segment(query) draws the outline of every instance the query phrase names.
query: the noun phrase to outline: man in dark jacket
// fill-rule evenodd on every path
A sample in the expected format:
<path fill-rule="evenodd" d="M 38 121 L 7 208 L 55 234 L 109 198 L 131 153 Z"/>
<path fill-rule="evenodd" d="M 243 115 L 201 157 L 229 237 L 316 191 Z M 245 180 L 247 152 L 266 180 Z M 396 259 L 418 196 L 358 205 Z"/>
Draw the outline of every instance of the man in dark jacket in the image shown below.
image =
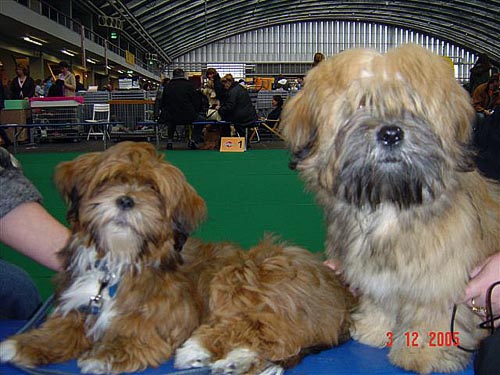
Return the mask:
<path fill-rule="evenodd" d="M 245 128 L 254 125 L 257 118 L 255 108 L 252 102 L 248 91 L 235 81 L 231 74 L 226 74 L 221 81 L 227 93 L 224 101 L 219 109 L 219 113 L 224 121 L 231 122 L 234 126 L 237 132 L 241 135 L 245 133 Z M 221 136 L 228 136 L 229 129 L 225 128 Z"/>
<path fill-rule="evenodd" d="M 173 76 L 171 81 L 165 87 L 162 94 L 161 104 L 163 120 L 167 127 L 167 149 L 172 149 L 174 133 L 177 125 L 189 125 L 193 122 L 198 119 L 199 113 L 199 100 L 198 95 L 190 81 L 186 78 L 183 70 L 179 68 L 173 70 Z M 194 126 L 193 129 L 192 140 L 190 144 L 190 148 L 196 148 L 196 142 L 200 141 L 202 127 Z"/>

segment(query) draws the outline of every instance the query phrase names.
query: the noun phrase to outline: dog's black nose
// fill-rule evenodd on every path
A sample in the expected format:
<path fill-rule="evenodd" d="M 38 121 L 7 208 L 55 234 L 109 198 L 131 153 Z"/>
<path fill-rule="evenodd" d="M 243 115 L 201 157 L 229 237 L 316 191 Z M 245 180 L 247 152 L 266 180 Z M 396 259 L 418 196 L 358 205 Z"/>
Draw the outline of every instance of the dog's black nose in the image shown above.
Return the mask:
<path fill-rule="evenodd" d="M 377 140 L 383 144 L 389 146 L 394 145 L 400 142 L 404 137 L 404 131 L 400 127 L 396 126 L 383 126 L 377 134 Z"/>
<path fill-rule="evenodd" d="M 134 207 L 135 203 L 133 199 L 126 195 L 124 195 L 117 198 L 116 203 L 119 208 L 123 210 L 128 210 Z"/>

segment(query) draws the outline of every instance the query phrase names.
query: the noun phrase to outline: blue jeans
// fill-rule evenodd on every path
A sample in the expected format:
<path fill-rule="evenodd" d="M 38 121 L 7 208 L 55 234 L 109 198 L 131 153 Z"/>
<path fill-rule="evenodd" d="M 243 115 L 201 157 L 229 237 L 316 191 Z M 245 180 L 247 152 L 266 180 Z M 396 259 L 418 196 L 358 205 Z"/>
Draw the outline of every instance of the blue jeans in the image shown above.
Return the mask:
<path fill-rule="evenodd" d="M 38 291 L 35 285 L 29 275 L 25 271 L 18 267 L 5 261 L 0 259 L 0 319 L 27 320 L 33 315 L 40 306 L 42 301 Z"/>

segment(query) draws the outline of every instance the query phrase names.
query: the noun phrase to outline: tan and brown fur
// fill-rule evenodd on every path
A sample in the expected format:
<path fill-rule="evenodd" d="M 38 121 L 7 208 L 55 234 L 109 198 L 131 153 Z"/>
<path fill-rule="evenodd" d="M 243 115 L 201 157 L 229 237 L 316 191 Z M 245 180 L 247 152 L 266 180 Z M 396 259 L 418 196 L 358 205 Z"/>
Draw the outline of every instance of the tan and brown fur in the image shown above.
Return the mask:
<path fill-rule="evenodd" d="M 151 145 L 144 143 L 123 142 L 101 153 L 89 153 L 58 166 L 55 178 L 58 188 L 69 203 L 68 218 L 71 225 L 72 235 L 67 246 L 59 252 L 64 267 L 57 277 L 57 304 L 55 310 L 40 328 L 12 337 L 2 344 L 2 356 L 10 355 L 1 359 L 29 366 L 63 361 L 78 358 L 82 372 L 103 373 L 117 373 L 135 371 L 158 365 L 167 359 L 201 322 L 204 302 L 199 298 L 189 277 L 177 270 L 182 262 L 179 252 L 187 236 L 205 216 L 205 204 L 178 169 L 163 160 Z M 72 299 L 64 294 L 80 279 L 93 270 L 92 261 L 107 258 L 110 264 L 116 263 L 120 265 L 119 283 L 112 309 L 114 313 L 95 336 L 89 334 L 99 316 L 80 311 L 97 291 L 90 293 L 82 299 L 83 306 L 76 308 L 64 308 L 66 301 Z M 120 210 L 115 203 L 123 195 L 133 200 L 134 206 L 127 210 Z"/>
<path fill-rule="evenodd" d="M 305 86 L 285 107 L 282 121 L 283 131 L 293 155 L 293 163 L 324 208 L 328 226 L 326 249 L 328 256 L 339 261 L 348 283 L 361 292 L 360 305 L 354 315 L 353 337 L 367 344 L 383 348 L 388 342 L 388 331 L 394 338 L 389 356 L 394 364 L 420 373 L 460 371 L 468 362 L 471 355 L 453 346 L 430 347 L 432 332 L 446 334 L 450 329 L 452 306 L 462 300 L 471 270 L 500 248 L 500 188 L 481 176 L 474 167 L 469 147 L 474 113 L 468 95 L 455 80 L 449 62 L 417 46 L 407 45 L 383 54 L 365 48 L 346 51 L 322 63 L 308 74 Z M 464 305 L 459 305 L 455 325 L 462 347 L 475 348 L 482 334 L 477 329 L 478 318 Z M 407 344 L 405 334 L 418 334 L 418 347 Z M 398 138 L 383 138 L 389 134 Z"/>
<path fill-rule="evenodd" d="M 206 355 L 200 359 L 197 352 L 183 350 L 185 361 L 175 360 L 179 367 L 212 366 L 213 373 L 229 370 L 233 373 L 256 373 L 271 368 L 267 375 L 282 374 L 282 366 L 294 365 L 308 349 L 331 347 L 349 338 L 349 318 L 353 299 L 332 271 L 306 250 L 281 244 L 269 238 L 248 252 L 231 243 L 210 244 L 187 238 L 205 216 L 205 204 L 178 169 L 165 161 L 149 143 L 122 142 L 102 153 L 90 153 L 58 165 L 55 178 L 58 188 L 69 203 L 68 214 L 72 235 L 66 247 L 59 252 L 64 267 L 57 277 L 57 301 L 55 309 L 41 327 L 12 337 L 0 344 L 0 360 L 29 366 L 77 359 L 82 373 L 121 373 L 141 370 L 165 362 L 189 338 L 198 340 Z M 114 280 L 102 288 L 103 303 L 97 312 L 87 309 L 90 299 L 96 295 L 106 276 Z M 235 364 L 234 352 L 246 355 Z M 117 289 L 114 297 L 111 287 L 116 280 Z"/>
<path fill-rule="evenodd" d="M 193 269 L 192 275 L 201 275 L 196 284 L 209 286 L 206 295 L 209 310 L 201 326 L 195 331 L 190 340 L 196 340 L 199 345 L 204 348 L 208 356 L 201 358 L 194 354 L 180 366 L 181 359 L 176 358 L 176 366 L 183 368 L 193 365 L 211 365 L 213 373 L 259 373 L 275 362 L 284 368 L 295 365 L 308 350 L 323 349 L 342 343 L 349 338 L 350 311 L 355 300 L 346 290 L 334 273 L 322 264 L 318 257 L 301 248 L 284 245 L 268 238 L 248 251 L 244 251 L 233 244 L 196 244 L 192 240 L 188 241 L 183 251 L 186 266 Z M 229 359 L 231 351 L 242 349 L 255 353 L 251 364 Z M 227 253 L 230 248 L 233 252 L 229 259 L 217 259 L 217 268 L 207 267 L 207 260 L 214 259 L 214 254 Z"/>

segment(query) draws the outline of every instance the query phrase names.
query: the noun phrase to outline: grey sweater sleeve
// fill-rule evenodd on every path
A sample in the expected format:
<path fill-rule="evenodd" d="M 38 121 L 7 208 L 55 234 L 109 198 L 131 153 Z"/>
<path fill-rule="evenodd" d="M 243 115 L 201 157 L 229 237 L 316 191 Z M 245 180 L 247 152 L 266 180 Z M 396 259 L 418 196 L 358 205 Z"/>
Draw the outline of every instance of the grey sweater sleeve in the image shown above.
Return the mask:
<path fill-rule="evenodd" d="M 4 169 L 0 167 L 0 218 L 4 217 L 4 216 L 19 205 L 25 202 L 42 202 L 42 196 L 33 184 L 24 176 L 20 170 L 13 168 Z"/>

